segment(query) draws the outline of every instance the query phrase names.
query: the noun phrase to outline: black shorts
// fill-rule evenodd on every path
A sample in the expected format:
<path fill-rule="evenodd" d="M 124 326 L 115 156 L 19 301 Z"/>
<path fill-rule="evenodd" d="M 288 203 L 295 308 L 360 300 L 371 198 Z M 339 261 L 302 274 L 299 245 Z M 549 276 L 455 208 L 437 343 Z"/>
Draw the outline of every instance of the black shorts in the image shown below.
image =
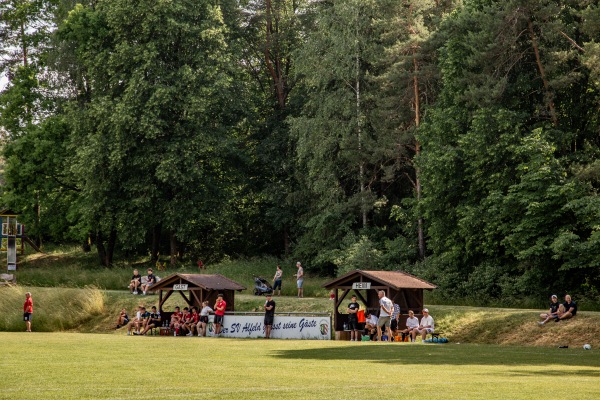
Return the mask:
<path fill-rule="evenodd" d="M 282 280 L 276 280 L 274 283 L 273 290 L 277 290 L 278 287 L 280 291 L 281 290 Z"/>
<path fill-rule="evenodd" d="M 32 313 L 25 312 L 23 315 L 23 321 L 31 321 L 32 319 Z"/>
<path fill-rule="evenodd" d="M 223 322 L 223 316 L 217 315 L 215 315 L 214 318 L 214 323 L 217 324 L 222 324 Z"/>
<path fill-rule="evenodd" d="M 265 315 L 264 320 L 264 325 L 273 325 L 274 317 L 273 315 Z"/>
<path fill-rule="evenodd" d="M 208 323 L 208 316 L 200 316 L 200 322 L 204 323 Z"/>
<path fill-rule="evenodd" d="M 349 319 L 348 322 L 348 329 L 351 330 L 358 330 L 358 319 Z"/>

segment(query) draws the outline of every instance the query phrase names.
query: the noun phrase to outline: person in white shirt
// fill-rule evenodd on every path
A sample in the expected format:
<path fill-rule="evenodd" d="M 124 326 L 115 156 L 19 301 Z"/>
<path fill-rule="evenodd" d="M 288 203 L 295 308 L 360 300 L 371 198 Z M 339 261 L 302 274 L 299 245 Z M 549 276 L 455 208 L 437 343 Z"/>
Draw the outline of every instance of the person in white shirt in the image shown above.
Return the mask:
<path fill-rule="evenodd" d="M 414 317 L 414 312 L 411 310 L 409 310 L 409 315 L 406 322 L 406 329 L 405 329 L 399 332 L 401 333 L 403 339 L 408 335 L 411 339 L 412 343 L 414 340 L 412 337 L 412 331 L 416 328 L 418 328 L 419 324 L 418 318 Z"/>
<path fill-rule="evenodd" d="M 393 303 L 390 299 L 385 296 L 385 292 L 382 290 L 378 291 L 380 310 L 380 314 L 379 319 L 377 324 L 378 330 L 377 334 L 378 336 L 378 341 L 381 341 L 382 337 L 382 329 L 385 325 L 387 335 L 389 342 L 393 340 L 391 331 L 390 327 L 391 323 L 391 317 L 393 313 Z"/>
<path fill-rule="evenodd" d="M 365 333 L 369 335 L 372 341 L 372 339 L 376 333 L 377 331 L 378 318 L 376 315 L 367 312 L 366 314 L 365 329 Z"/>
<path fill-rule="evenodd" d="M 412 330 L 412 341 L 415 341 L 416 335 L 420 334 L 423 340 L 425 340 L 428 333 L 434 333 L 434 319 L 430 316 L 427 308 L 422 310 L 423 316 L 420 323 L 418 327 Z"/>

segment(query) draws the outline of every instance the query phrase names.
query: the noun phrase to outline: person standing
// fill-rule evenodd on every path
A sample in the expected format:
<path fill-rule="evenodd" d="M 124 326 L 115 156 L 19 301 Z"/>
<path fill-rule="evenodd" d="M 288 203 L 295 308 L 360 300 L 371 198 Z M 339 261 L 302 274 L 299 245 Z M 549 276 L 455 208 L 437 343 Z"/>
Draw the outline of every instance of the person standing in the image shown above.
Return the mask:
<path fill-rule="evenodd" d="M 393 341 L 390 328 L 391 324 L 391 316 L 393 312 L 393 304 L 391 300 L 385 296 L 385 292 L 382 290 L 378 291 L 380 310 L 380 314 L 379 319 L 377 325 L 377 331 L 378 341 L 381 341 L 382 337 L 382 329 L 385 325 L 387 337 L 389 341 Z"/>
<path fill-rule="evenodd" d="M 279 295 L 281 295 L 282 277 L 282 271 L 280 265 L 277 265 L 277 269 L 273 279 L 274 284 L 273 287 L 273 294 L 275 294 L 275 290 L 279 290 L 278 296 Z"/>
<path fill-rule="evenodd" d="M 209 318 L 209 314 L 214 312 L 214 310 L 208 306 L 209 302 L 205 300 L 202 304 L 202 308 L 200 312 L 200 318 L 197 327 L 198 336 L 206 336 L 206 330 Z"/>
<path fill-rule="evenodd" d="M 299 260 L 296 264 L 297 270 L 298 268 L 297 274 L 293 275 L 297 278 L 298 297 L 301 298 L 303 297 L 303 287 L 304 275 L 303 268 Z"/>
<path fill-rule="evenodd" d="M 24 312 L 23 317 L 24 322 L 25 320 L 26 326 L 26 332 L 32 332 L 31 328 L 31 324 L 33 311 L 33 302 L 32 297 L 30 292 L 26 292 L 25 294 L 26 298 L 23 309 Z"/>
<path fill-rule="evenodd" d="M 265 331 L 265 339 L 270 339 L 271 330 L 274 320 L 274 316 L 276 303 L 272 299 L 271 294 L 266 294 L 266 301 L 264 305 L 265 313 L 264 319 Z"/>
<path fill-rule="evenodd" d="M 357 313 L 359 310 L 360 306 L 357 302 L 357 296 L 353 295 L 347 309 L 348 315 L 348 328 L 350 331 L 350 337 L 351 337 L 350 341 L 359 341 L 358 320 Z"/>
<path fill-rule="evenodd" d="M 223 299 L 223 294 L 218 294 L 217 300 L 214 306 L 215 314 L 214 320 L 215 328 L 215 336 L 220 335 L 224 317 L 226 307 L 226 303 Z"/>

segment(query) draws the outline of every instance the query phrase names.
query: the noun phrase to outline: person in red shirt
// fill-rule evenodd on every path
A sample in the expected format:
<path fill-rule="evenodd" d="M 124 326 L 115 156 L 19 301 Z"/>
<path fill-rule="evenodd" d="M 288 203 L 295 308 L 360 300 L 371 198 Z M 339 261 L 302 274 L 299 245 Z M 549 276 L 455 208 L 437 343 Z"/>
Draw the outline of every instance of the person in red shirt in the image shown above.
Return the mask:
<path fill-rule="evenodd" d="M 189 319 L 186 324 L 185 328 L 189 333 L 185 336 L 194 336 L 194 330 L 199 321 L 199 315 L 197 311 L 197 308 L 195 306 L 191 308 L 192 311 Z"/>
<path fill-rule="evenodd" d="M 175 327 L 175 332 L 174 336 L 179 336 L 180 331 L 182 335 L 185 334 L 186 327 L 191 317 L 191 315 L 188 307 L 184 307 L 183 312 L 179 320 L 179 322 Z"/>
<path fill-rule="evenodd" d="M 215 313 L 214 321 L 215 325 L 215 336 L 220 334 L 226 307 L 226 303 L 223 299 L 223 295 L 218 293 L 218 297 L 214 307 Z"/>
<path fill-rule="evenodd" d="M 33 301 L 30 292 L 26 292 L 26 299 L 24 305 L 24 311 L 23 318 L 26 323 L 26 330 L 27 332 L 31 332 L 31 324 L 33 309 Z"/>
<path fill-rule="evenodd" d="M 183 315 L 180 311 L 180 307 L 176 306 L 174 311 L 171 316 L 171 320 L 169 326 L 171 330 L 175 331 L 175 336 L 176 336 L 179 330 L 179 324 L 181 319 Z"/>

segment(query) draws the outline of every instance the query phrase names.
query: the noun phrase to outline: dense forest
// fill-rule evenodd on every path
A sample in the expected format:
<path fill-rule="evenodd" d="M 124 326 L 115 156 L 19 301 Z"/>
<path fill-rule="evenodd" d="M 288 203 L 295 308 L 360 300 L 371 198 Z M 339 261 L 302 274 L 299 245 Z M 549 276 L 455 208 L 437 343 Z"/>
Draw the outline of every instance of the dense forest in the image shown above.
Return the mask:
<path fill-rule="evenodd" d="M 81 243 L 83 249 L 97 251 L 101 265 L 110 266 L 116 257 L 170 255 L 171 263 L 269 255 L 301 259 L 311 273 L 335 275 L 354 269 L 403 269 L 438 284 L 448 298 L 508 299 L 571 292 L 581 299 L 600 299 L 600 6 L 590 0 L 6 0 L 0 4 L 0 72 L 9 80 L 0 93 L 0 127 L 3 161 L 1 204 L 18 211 L 30 237 L 39 243 Z"/>

